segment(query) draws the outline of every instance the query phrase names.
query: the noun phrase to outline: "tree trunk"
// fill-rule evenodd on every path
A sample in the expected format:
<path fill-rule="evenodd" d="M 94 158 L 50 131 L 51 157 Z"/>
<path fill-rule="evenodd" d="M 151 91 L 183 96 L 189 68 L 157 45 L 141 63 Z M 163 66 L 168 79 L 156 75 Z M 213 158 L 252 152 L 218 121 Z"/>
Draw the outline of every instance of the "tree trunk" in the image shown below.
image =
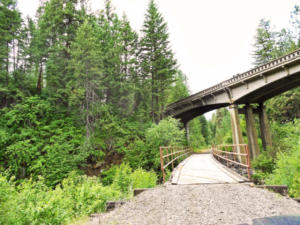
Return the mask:
<path fill-rule="evenodd" d="M 43 69 L 43 65 L 41 60 L 39 71 L 39 74 L 37 84 L 37 94 L 40 95 L 42 90 L 42 83 L 43 79 L 42 77 Z"/>

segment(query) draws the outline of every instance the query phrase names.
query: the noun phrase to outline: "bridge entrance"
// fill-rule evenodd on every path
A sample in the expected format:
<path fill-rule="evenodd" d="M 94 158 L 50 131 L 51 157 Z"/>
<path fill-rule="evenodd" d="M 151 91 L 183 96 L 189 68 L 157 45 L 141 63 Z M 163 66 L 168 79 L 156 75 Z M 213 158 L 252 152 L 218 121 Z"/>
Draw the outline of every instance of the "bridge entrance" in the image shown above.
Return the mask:
<path fill-rule="evenodd" d="M 168 167 L 172 170 L 171 177 L 168 179 L 171 184 L 196 184 L 229 183 L 237 183 L 247 181 L 250 179 L 250 159 L 247 145 L 222 145 L 218 146 L 214 146 L 211 150 L 204 153 L 198 154 L 193 153 L 190 148 L 161 147 L 160 152 L 161 168 L 163 176 L 163 182 L 165 183 L 167 179 L 165 170 L 166 171 Z M 248 179 L 229 169 L 232 165 L 235 168 L 243 168 L 242 172 L 247 175 Z M 184 157 L 187 157 L 174 168 L 174 164 Z M 235 153 L 238 147 L 247 153 Z"/>

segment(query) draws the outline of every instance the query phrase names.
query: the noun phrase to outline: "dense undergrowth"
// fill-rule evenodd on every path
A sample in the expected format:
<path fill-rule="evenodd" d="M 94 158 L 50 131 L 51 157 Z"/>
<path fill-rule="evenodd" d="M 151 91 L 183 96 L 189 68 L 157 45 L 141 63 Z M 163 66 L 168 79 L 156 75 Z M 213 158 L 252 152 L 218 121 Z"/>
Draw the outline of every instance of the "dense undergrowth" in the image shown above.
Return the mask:
<path fill-rule="evenodd" d="M 253 168 L 255 169 L 255 173 L 253 176 L 255 182 L 268 184 L 283 185 L 288 185 L 289 195 L 292 197 L 300 197 L 300 129 L 300 120 L 298 119 L 291 122 L 285 124 L 273 123 L 271 127 L 274 135 L 273 138 L 273 148 L 267 151 L 262 153 L 257 159 L 252 162 Z"/>
<path fill-rule="evenodd" d="M 9 181 L 4 175 L 0 175 L 0 224 L 10 225 L 41 224 L 67 224 L 76 218 L 88 215 L 97 212 L 102 212 L 106 210 L 106 201 L 111 200 L 125 199 L 132 196 L 132 190 L 135 188 L 150 188 L 156 186 L 157 178 L 155 172 L 147 172 L 142 169 L 138 169 L 134 171 L 125 163 L 118 167 L 114 167 L 114 176 L 107 179 L 111 179 L 110 185 L 104 185 L 102 181 L 96 177 L 89 177 L 71 172 L 61 183 L 52 188 L 45 185 L 45 179 L 41 177 L 35 181 L 31 179 L 24 180 L 17 185 L 12 177 Z"/>

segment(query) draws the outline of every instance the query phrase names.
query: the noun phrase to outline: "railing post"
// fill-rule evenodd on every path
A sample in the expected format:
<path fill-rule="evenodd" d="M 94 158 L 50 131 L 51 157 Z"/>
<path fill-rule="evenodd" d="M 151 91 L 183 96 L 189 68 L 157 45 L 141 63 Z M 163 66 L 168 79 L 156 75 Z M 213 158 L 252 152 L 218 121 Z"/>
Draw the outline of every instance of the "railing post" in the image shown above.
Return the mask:
<path fill-rule="evenodd" d="M 167 163 L 171 162 L 170 161 L 169 150 L 169 147 L 166 147 Z"/>
<path fill-rule="evenodd" d="M 165 176 L 164 167 L 163 154 L 163 150 L 161 146 L 160 149 L 160 154 L 161 168 L 163 176 L 163 183 L 165 183 Z"/>
<path fill-rule="evenodd" d="M 250 181 L 251 177 L 250 170 L 251 164 L 249 152 L 248 145 L 246 145 L 247 159 L 247 168 L 248 178 Z"/>
<path fill-rule="evenodd" d="M 172 147 L 171 146 L 171 150 L 172 156 L 171 154 L 172 166 L 172 171 L 174 168 L 174 160 L 173 162 L 174 157 L 173 152 L 174 152 L 174 148 Z"/>

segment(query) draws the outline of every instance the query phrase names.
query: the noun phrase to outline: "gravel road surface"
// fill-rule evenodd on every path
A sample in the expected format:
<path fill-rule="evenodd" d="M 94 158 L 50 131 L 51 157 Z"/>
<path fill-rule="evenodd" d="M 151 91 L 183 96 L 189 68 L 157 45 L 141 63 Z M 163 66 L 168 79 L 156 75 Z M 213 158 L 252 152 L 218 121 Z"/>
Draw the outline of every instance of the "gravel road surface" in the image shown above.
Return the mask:
<path fill-rule="evenodd" d="M 130 201 L 124 205 L 110 212 L 97 215 L 101 225 L 203 225 L 231 225 L 248 223 L 252 225 L 252 219 L 278 215 L 300 215 L 300 204 L 293 200 L 262 189 L 251 187 L 247 184 L 204 184 L 200 185 L 171 185 L 163 186 L 148 190 L 135 197 Z"/>

